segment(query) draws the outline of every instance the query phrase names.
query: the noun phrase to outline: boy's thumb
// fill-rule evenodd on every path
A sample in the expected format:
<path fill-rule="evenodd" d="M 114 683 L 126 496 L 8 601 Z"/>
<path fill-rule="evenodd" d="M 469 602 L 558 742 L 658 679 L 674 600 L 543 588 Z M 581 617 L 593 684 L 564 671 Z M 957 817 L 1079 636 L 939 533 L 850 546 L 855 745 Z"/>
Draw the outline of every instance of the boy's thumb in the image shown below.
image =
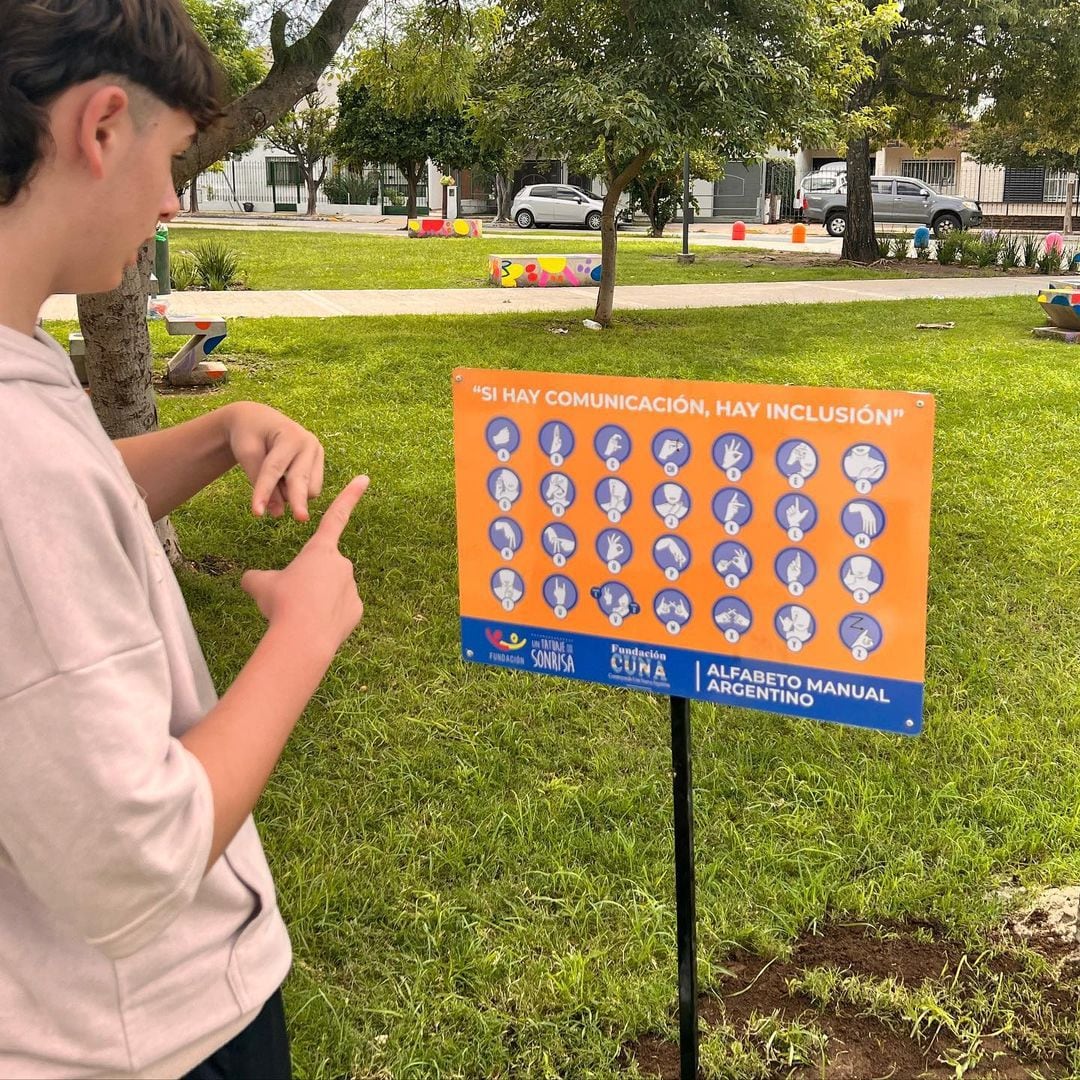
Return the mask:
<path fill-rule="evenodd" d="M 265 589 L 273 575 L 274 571 L 258 570 L 247 570 L 241 578 L 241 588 L 253 598 L 258 599 L 260 595 Z"/>

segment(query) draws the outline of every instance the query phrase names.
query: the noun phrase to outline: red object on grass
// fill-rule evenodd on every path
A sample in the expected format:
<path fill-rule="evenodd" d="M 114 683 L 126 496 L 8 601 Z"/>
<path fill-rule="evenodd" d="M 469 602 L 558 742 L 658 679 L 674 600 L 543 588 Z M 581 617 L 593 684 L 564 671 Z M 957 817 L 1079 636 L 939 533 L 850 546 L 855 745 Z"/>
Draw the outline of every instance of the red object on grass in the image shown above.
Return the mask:
<path fill-rule="evenodd" d="M 745 240 L 746 236 L 746 226 L 744 222 L 740 221 L 733 222 L 732 231 L 732 240 Z"/>

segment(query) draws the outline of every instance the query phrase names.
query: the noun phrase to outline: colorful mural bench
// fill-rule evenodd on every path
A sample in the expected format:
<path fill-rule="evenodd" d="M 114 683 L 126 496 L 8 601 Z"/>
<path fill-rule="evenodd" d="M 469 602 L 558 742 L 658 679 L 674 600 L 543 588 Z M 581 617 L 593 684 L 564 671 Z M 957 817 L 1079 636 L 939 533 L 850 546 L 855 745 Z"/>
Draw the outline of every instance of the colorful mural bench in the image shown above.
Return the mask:
<path fill-rule="evenodd" d="M 1035 328 L 1033 332 L 1035 336 L 1055 339 L 1070 344 L 1080 344 L 1080 280 L 1050 281 L 1048 287 L 1039 292 L 1038 301 L 1047 315 L 1050 325 Z"/>
<path fill-rule="evenodd" d="M 468 219 L 460 218 L 451 220 L 442 218 L 428 218 L 408 220 L 408 235 L 412 238 L 444 237 L 451 238 L 480 238 L 482 234 L 482 221 L 478 219 Z"/>
<path fill-rule="evenodd" d="M 548 255 L 491 255 L 489 266 L 491 283 L 509 288 L 520 287 L 598 286 L 602 270 L 601 254 L 594 254 Z"/>
<path fill-rule="evenodd" d="M 220 317 L 165 316 L 166 329 L 170 335 L 190 335 L 189 339 L 168 362 L 165 381 L 174 386 L 202 386 L 218 384 L 227 381 L 227 369 L 224 363 L 207 359 L 227 335 L 226 320 Z"/>

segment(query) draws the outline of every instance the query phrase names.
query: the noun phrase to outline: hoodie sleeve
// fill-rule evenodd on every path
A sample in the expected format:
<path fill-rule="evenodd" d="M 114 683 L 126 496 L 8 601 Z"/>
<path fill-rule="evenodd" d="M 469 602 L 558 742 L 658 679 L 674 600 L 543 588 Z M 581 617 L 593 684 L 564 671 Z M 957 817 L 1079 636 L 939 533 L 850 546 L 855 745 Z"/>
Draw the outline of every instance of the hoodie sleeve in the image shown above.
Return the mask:
<path fill-rule="evenodd" d="M 54 464 L 42 465 L 24 444 L 0 466 L 0 850 L 26 885 L 73 932 L 114 959 L 137 951 L 163 931 L 195 895 L 203 876 L 212 840 L 213 797 L 202 765 L 170 734 L 171 682 L 165 647 L 148 603 L 141 535 L 129 492 L 106 461 L 83 443 L 80 462 L 67 459 L 54 445 L 43 451 Z"/>

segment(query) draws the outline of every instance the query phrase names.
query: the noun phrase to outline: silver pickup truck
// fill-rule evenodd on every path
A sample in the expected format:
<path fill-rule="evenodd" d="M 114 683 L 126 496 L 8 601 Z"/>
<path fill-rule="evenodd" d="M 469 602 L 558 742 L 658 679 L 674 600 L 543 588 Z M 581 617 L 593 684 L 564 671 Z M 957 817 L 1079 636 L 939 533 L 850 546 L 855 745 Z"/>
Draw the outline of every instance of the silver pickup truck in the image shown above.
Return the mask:
<path fill-rule="evenodd" d="M 894 176 L 875 176 L 870 179 L 875 223 L 897 223 L 929 226 L 939 237 L 953 230 L 977 227 L 982 223 L 982 210 L 976 201 L 937 193 L 927 185 L 911 178 Z M 824 224 L 827 232 L 834 237 L 843 237 L 847 226 L 847 200 L 846 175 L 841 172 L 820 172 L 806 176 L 802 184 L 807 204 L 805 214 L 807 222 Z"/>

